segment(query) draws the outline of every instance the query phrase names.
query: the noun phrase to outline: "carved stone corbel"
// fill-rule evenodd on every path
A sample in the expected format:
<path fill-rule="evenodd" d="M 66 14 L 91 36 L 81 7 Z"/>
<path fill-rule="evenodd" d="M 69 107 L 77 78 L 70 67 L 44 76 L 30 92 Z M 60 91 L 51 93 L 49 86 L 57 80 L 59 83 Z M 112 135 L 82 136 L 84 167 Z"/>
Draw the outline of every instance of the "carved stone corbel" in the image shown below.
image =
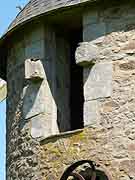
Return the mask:
<path fill-rule="evenodd" d="M 81 66 L 87 66 L 96 61 L 99 56 L 99 50 L 98 46 L 89 42 L 83 42 L 79 44 L 81 45 L 77 48 L 75 53 L 76 63 L 77 64 Z"/>
<path fill-rule="evenodd" d="M 41 60 L 34 58 L 36 59 L 29 59 L 25 60 L 25 79 L 28 80 L 34 80 L 32 81 L 39 80 L 43 80 L 45 77 L 45 73 L 43 65 L 41 61 Z"/>

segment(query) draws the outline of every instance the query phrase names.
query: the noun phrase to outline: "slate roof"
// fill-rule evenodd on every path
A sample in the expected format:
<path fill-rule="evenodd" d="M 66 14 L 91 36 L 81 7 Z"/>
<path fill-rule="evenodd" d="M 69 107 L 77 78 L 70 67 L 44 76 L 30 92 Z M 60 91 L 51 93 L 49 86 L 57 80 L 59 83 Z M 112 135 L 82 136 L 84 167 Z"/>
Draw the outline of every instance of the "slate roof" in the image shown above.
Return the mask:
<path fill-rule="evenodd" d="M 33 19 L 33 18 L 42 14 L 50 12 L 57 9 L 64 8 L 75 5 L 84 3 L 85 2 L 92 2 L 97 0 L 30 0 L 29 2 L 17 16 L 13 22 L 11 24 L 8 29 L 6 33 L 7 33 L 19 25 L 20 25 L 29 20 Z"/>

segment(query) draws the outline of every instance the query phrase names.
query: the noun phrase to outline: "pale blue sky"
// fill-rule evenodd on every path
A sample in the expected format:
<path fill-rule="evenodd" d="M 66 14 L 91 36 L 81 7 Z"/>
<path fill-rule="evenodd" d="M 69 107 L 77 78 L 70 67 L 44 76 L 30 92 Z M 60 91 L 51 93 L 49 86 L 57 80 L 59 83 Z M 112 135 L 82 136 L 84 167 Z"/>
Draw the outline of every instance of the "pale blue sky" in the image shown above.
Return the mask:
<path fill-rule="evenodd" d="M 30 0 L 3 0 L 1 1 L 0 12 L 0 35 L 4 34 L 2 33 L 5 32 L 8 26 L 12 21 L 15 17 L 19 11 L 16 7 L 16 6 L 21 5 L 22 7 Z"/>
<path fill-rule="evenodd" d="M 16 7 L 16 6 L 21 5 L 22 7 L 30 0 L 3 0 L 1 1 L 0 12 L 0 37 L 5 32 L 8 26 L 12 21 L 15 17 L 19 11 Z M 6 109 L 6 103 L 5 101 L 0 103 L 0 180 L 5 180 L 5 132 L 6 134 L 5 127 Z"/>
<path fill-rule="evenodd" d="M 6 104 L 4 100 L 3 102 L 0 103 L 0 180 L 5 180 L 4 175 L 5 177 L 5 119 L 6 111 L 5 113 L 6 108 Z"/>

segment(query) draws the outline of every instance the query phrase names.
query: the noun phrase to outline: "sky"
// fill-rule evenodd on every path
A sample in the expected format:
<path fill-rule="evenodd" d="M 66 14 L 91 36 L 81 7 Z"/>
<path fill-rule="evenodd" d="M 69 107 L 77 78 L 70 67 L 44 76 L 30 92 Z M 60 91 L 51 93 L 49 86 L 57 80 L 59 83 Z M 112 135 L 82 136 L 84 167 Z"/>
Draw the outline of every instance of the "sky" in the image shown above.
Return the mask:
<path fill-rule="evenodd" d="M 3 33 L 7 30 L 8 26 L 16 16 L 19 11 L 16 7 L 16 6 L 20 5 L 18 6 L 24 7 L 24 5 L 30 0 L 1 0 L 0 11 L 0 37 L 1 37 Z M 5 144 L 6 144 L 5 139 L 6 132 L 5 128 L 6 110 L 6 101 L 2 101 L 4 102 L 0 102 L 0 180 L 5 180 L 5 149 L 6 151 Z"/>
<path fill-rule="evenodd" d="M 30 0 L 1 0 L 0 11 L 0 35 L 2 35 L 6 30 L 8 26 L 16 16 L 18 14 L 19 10 L 20 9 L 15 8 L 19 5 L 22 7 L 24 7 L 24 5 Z"/>
<path fill-rule="evenodd" d="M 6 111 L 5 113 L 6 107 L 6 102 L 4 101 L 0 103 L 0 180 L 5 180 L 4 176 L 5 178 L 5 148 L 6 150 L 5 145 L 5 121 Z"/>

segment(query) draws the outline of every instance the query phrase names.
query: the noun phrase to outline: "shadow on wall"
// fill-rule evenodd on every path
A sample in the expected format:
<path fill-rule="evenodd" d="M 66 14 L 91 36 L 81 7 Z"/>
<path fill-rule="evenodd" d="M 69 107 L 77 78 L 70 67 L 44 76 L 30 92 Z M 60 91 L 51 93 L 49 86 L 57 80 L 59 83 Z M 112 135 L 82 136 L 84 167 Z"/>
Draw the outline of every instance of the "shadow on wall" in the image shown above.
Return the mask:
<path fill-rule="evenodd" d="M 31 79 L 27 77 L 25 63 L 26 63 L 24 60 L 24 63 L 20 65 L 14 70 L 15 72 L 16 77 L 14 77 L 14 72 L 13 75 L 9 73 L 8 76 L 10 76 L 6 79 L 8 79 L 7 93 L 8 91 L 7 102 L 7 107 L 9 111 L 7 111 L 7 120 L 9 120 L 7 123 L 7 127 L 10 130 L 14 128 L 14 126 L 16 126 L 19 124 L 16 122 L 20 121 L 19 125 L 21 130 L 28 121 L 30 117 L 31 118 L 37 115 L 42 112 L 40 107 L 40 101 L 38 96 L 40 96 L 39 92 L 41 87 L 42 81 L 35 78 L 35 80 L 32 76 Z M 39 99 L 38 104 L 35 104 L 36 99 Z"/>

